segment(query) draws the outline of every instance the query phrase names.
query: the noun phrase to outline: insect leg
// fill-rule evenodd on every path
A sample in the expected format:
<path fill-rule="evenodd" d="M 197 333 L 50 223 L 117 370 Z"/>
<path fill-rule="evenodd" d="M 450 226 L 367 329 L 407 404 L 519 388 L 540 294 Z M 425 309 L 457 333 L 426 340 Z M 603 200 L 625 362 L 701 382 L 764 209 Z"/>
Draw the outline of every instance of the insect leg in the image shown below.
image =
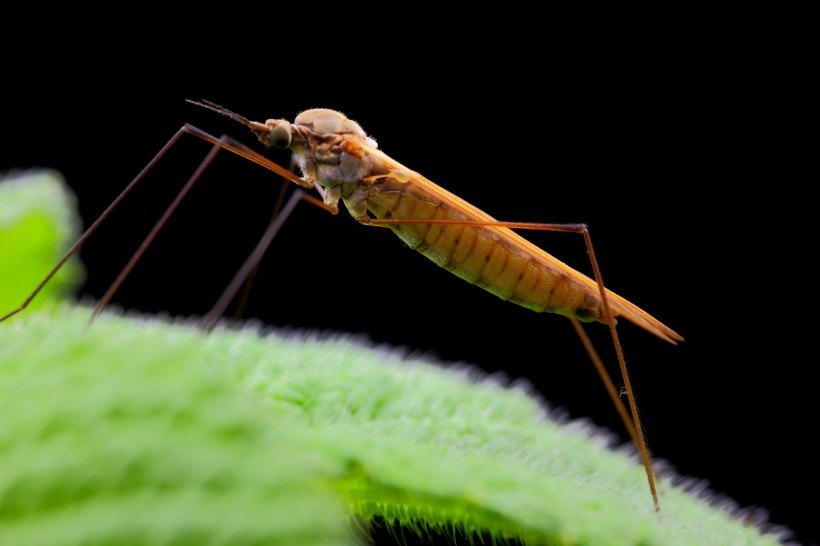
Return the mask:
<path fill-rule="evenodd" d="M 313 188 L 312 184 L 302 179 L 279 165 L 229 137 L 224 135 L 218 139 L 197 128 L 186 124 L 181 130 L 212 143 L 212 148 L 143 241 L 137 250 L 93 310 L 89 322 L 93 321 L 108 304 L 125 279 L 183 200 L 211 163 L 220 150 L 225 149 L 276 173 L 304 188 Z M 258 261 L 282 224 L 298 201 L 304 199 L 335 213 L 335 211 L 320 201 L 299 190 L 294 196 L 297 197 L 289 207 L 286 214 L 274 219 L 257 247 L 264 245 L 259 252 L 255 249 L 251 256 L 254 260 L 249 259 L 234 279 L 215 306 L 205 318 L 202 327 L 209 330 L 227 306 Z M 241 277 L 234 287 L 234 283 L 241 273 Z M 213 316 L 218 310 L 218 315 Z"/>
<path fill-rule="evenodd" d="M 254 249 L 243 264 L 213 307 L 203 318 L 200 324 L 200 328 L 206 331 L 212 330 L 243 284 L 245 284 L 252 272 L 255 271 L 261 259 L 275 236 L 300 201 L 304 200 L 325 208 L 324 203 L 300 190 L 298 188 L 291 196 L 280 212 L 275 212 L 274 217 Z"/>
<path fill-rule="evenodd" d="M 604 368 L 597 354 L 592 347 L 591 343 L 577 320 L 573 318 L 573 325 L 602 379 L 641 457 L 647 476 L 649 486 L 656 512 L 660 513 L 660 508 L 651 461 L 646 445 L 621 343 L 617 332 L 613 315 L 600 269 L 594 250 L 588 228 L 585 224 L 553 224 L 518 222 L 506 222 L 490 220 L 420 219 L 396 219 L 356 218 L 363 225 L 434 224 L 500 227 L 507 228 L 572 233 L 578 233 L 583 235 L 593 272 L 601 299 L 605 321 L 608 325 L 622 376 L 632 417 L 630 422 L 622 403 L 616 394 L 611 378 Z"/>
<path fill-rule="evenodd" d="M 213 158 L 219 149 L 225 149 L 278 174 L 287 180 L 307 189 L 313 188 L 313 184 L 301 178 L 258 153 L 227 136 L 217 138 L 189 124 L 185 124 L 175 133 L 157 153 L 77 240 L 51 270 L 18 307 L 0 317 L 0 322 L 10 318 L 27 308 L 30 303 L 41 291 L 60 269 L 81 247 L 100 225 L 183 135 L 188 134 L 206 141 L 214 145 L 208 157 L 202 163 L 172 204 L 143 243 L 92 313 L 90 321 L 105 307 L 139 258 L 167 220 L 170 215 Z"/>
<path fill-rule="evenodd" d="M 183 126 L 174 134 L 151 160 L 109 205 L 85 231 L 44 278 L 40 282 L 28 297 L 23 301 L 19 307 L 0 317 L 0 323 L 24 310 L 68 260 L 74 255 L 90 236 L 134 188 L 169 149 L 178 141 L 181 136 L 187 132 L 187 126 Z"/>

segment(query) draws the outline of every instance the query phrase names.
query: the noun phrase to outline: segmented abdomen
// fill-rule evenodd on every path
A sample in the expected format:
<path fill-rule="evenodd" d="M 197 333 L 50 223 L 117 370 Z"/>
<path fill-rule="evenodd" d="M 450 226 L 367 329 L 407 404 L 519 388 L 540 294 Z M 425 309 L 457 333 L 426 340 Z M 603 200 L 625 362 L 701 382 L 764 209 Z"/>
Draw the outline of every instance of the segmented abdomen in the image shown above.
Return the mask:
<path fill-rule="evenodd" d="M 412 248 L 420 252 L 439 265 L 467 281 L 483 288 L 501 298 L 539 312 L 554 312 L 588 321 L 599 320 L 602 312 L 598 293 L 545 261 L 521 245 L 497 228 L 486 226 L 473 226 L 446 224 L 396 224 L 390 228 Z M 479 219 L 465 215 L 465 211 L 456 210 L 413 181 L 400 183 L 389 178 L 368 192 L 369 209 L 377 218 L 461 220 Z"/>

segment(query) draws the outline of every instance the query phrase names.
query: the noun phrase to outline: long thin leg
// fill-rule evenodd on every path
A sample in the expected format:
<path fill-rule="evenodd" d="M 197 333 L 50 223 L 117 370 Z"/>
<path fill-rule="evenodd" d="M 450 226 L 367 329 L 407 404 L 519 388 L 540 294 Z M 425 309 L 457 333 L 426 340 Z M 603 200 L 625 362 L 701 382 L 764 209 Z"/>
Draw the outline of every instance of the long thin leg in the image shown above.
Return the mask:
<path fill-rule="evenodd" d="M 635 427 L 631 417 L 623 403 L 615 386 L 610 375 L 604 367 L 603 362 L 584 329 L 580 321 L 574 317 L 570 317 L 570 321 L 576 333 L 580 339 L 607 391 L 620 416 L 622 421 L 630 436 L 635 447 L 639 449 L 639 442 L 635 431 Z"/>
<path fill-rule="evenodd" d="M 212 330 L 227 307 L 251 273 L 257 266 L 273 239 L 299 202 L 304 200 L 325 208 L 320 201 L 301 190 L 297 190 L 292 195 L 281 211 L 269 225 L 262 237 L 214 306 L 202 319 L 200 326 L 203 330 L 208 331 Z"/>
<path fill-rule="evenodd" d="M 583 235 L 590 261 L 601 298 L 604 313 L 615 349 L 632 417 L 632 423 L 625 425 L 642 459 L 656 512 L 661 513 L 651 460 L 649 456 L 631 383 L 627 369 L 622 347 L 616 328 L 599 265 L 594 250 L 588 228 L 586 224 L 553 224 L 473 220 L 433 219 L 391 219 L 358 218 L 363 225 L 384 226 L 399 224 L 435 224 L 504 227 L 504 228 L 573 233 L 579 233 Z M 598 365 L 600 359 L 594 349 L 590 350 L 592 346 L 583 330 L 575 329 L 602 377 L 607 390 L 614 389 L 611 378 L 602 365 Z M 619 397 L 610 395 L 623 420 L 625 411 Z M 625 423 L 630 419 L 624 419 Z"/>
<path fill-rule="evenodd" d="M 251 292 L 259 269 L 259 262 L 258 262 L 248 274 L 244 282 L 242 291 L 233 314 L 233 321 L 239 321 L 250 297 Z M 274 223 L 282 210 L 284 203 L 285 197 L 289 188 L 288 185 L 282 184 L 269 222 L 269 226 Z M 292 154 L 290 164 L 288 170 L 291 172 L 295 172 L 297 165 L 296 156 Z M 208 315 L 216 314 L 217 316 L 222 315 L 223 311 L 217 313 L 216 305 L 209 311 Z M 322 208 L 328 208 L 323 205 Z"/>
<path fill-rule="evenodd" d="M 70 248 L 40 283 L 35 288 L 29 296 L 23 301 L 19 307 L 0 317 L 0 323 L 24 310 L 58 271 L 79 249 L 96 229 L 133 189 L 159 160 L 179 139 L 187 131 L 185 126 L 178 130 L 151 160 L 112 202 Z"/>
<path fill-rule="evenodd" d="M 147 249 L 193 187 L 221 149 L 220 142 L 216 142 L 212 147 L 208 154 L 185 184 L 143 241 L 103 296 L 95 306 L 89 319 L 89 325 L 96 318 L 109 303 L 124 281 L 144 254 Z"/>
<path fill-rule="evenodd" d="M 276 173 L 287 180 L 307 189 L 311 189 L 313 184 L 295 175 L 295 174 L 231 138 L 226 136 L 217 138 L 189 124 L 185 124 L 175 133 L 148 163 L 129 183 L 83 234 L 78 239 L 22 303 L 16 308 L 0 317 L 0 323 L 23 311 L 60 269 L 81 247 L 91 235 L 167 152 L 185 134 L 193 135 L 212 144 L 219 149 L 225 149 Z M 92 316 L 92 320 L 108 302 L 124 279 L 124 275 L 110 289 L 102 305 L 98 305 Z M 196 173 L 186 186 L 189 190 L 191 185 L 196 182 Z M 161 229 L 162 224 L 152 230 L 153 236 Z M 125 277 L 133 266 L 132 264 L 124 269 Z M 200 175 L 205 168 L 201 165 L 198 171 Z M 141 246 L 140 255 L 146 249 Z M 176 199 L 174 209 L 179 203 Z M 216 151 L 210 152 L 215 155 Z"/>
<path fill-rule="evenodd" d="M 197 136 L 213 143 L 212 149 L 158 221 L 103 297 L 94 308 L 89 323 L 95 318 L 110 301 L 114 294 L 175 211 L 178 206 L 210 164 L 221 149 L 226 149 L 284 176 L 289 180 L 295 180 L 301 187 L 312 187 L 307 182 L 293 174 L 292 170 L 285 171 L 281 166 L 268 160 L 225 135 L 213 142 L 208 134 L 193 133 Z M 254 250 L 214 306 L 203 318 L 200 327 L 207 332 L 212 329 L 240 288 L 248 279 L 249 275 L 253 272 L 278 231 L 290 215 L 298 202 L 304 200 L 335 214 L 337 210 L 325 205 L 323 201 L 307 194 L 303 191 L 297 190 L 280 213 L 276 206 L 270 224 Z"/>
<path fill-rule="evenodd" d="M 191 125 L 185 123 L 81 236 L 18 308 L 0 317 L 0 323 L 25 309 L 29 304 L 56 273 L 169 149 L 176 143 L 183 134 L 190 134 L 213 144 L 212 149 L 143 242 L 93 311 L 90 321 L 104 308 L 173 212 L 220 150 L 225 149 L 278 174 L 287 180 L 307 189 L 313 188 L 312 184 L 226 135 L 218 139 Z M 583 224 L 541 224 L 517 222 L 504 222 L 416 219 L 358 220 L 366 225 L 381 226 L 401 223 L 454 224 L 579 233 L 583 234 L 600 294 L 606 320 L 609 326 L 624 381 L 632 415 L 633 427 L 627 426 L 642 456 L 656 510 L 660 511 L 652 470 L 624 357 L 600 271 L 587 226 Z M 281 220 L 274 221 L 214 309 L 227 305 L 246 278 L 292 209 L 300 200 L 305 199 L 333 213 L 337 212 L 312 196 L 300 192 L 292 197 Z M 582 329 L 576 328 L 594 363 L 597 356 L 588 341 Z M 619 413 L 625 414 L 618 398 L 613 396 L 616 407 L 620 406 Z M 605 383 L 609 392 L 612 382 L 610 377 Z M 609 375 L 596 362 L 596 367 L 604 371 L 603 377 Z M 208 316 L 209 321 L 213 321 L 213 315 Z"/>
<path fill-rule="evenodd" d="M 250 295 L 259 270 L 259 263 L 257 263 L 249 273 L 242 286 L 242 291 L 237 302 L 236 308 L 233 313 L 232 321 L 237 322 L 241 319 L 242 314 L 250 299 Z M 274 209 L 269 220 L 269 228 L 274 223 L 281 212 L 284 205 L 284 200 L 289 186 L 284 184 L 280 186 L 280 191 L 275 204 Z M 216 310 L 214 306 L 208 314 L 212 313 Z"/>

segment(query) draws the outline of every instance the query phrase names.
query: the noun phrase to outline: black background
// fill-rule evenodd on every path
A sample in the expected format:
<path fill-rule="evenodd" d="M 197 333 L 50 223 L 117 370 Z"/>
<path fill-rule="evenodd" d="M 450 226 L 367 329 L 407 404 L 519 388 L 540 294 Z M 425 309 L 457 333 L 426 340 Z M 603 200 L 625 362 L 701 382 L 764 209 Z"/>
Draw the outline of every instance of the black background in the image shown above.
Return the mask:
<path fill-rule="evenodd" d="M 213 100 L 254 120 L 294 116 L 308 107 L 333 107 L 359 122 L 389 155 L 500 219 L 541 222 L 584 222 L 589 225 L 606 284 L 682 334 L 687 342 L 674 347 L 623 321 L 619 327 L 651 450 L 683 475 L 701 479 L 742 506 L 767 508 L 772 523 L 791 527 L 803 544 L 818 540 L 812 518 L 818 478 L 811 440 L 817 417 L 812 365 L 817 358 L 811 333 L 799 325 L 816 323 L 816 275 L 810 266 L 808 195 L 797 185 L 809 179 L 792 169 L 802 153 L 787 124 L 802 113 L 795 103 L 800 86 L 763 39 L 708 42 L 692 34 L 592 37 L 581 33 L 557 39 L 531 28 L 510 43 L 484 31 L 430 50 L 415 46 L 393 27 L 337 33 L 324 41 L 301 26 L 247 29 L 242 39 L 190 27 L 169 43 L 152 42 L 149 27 L 130 37 L 115 29 L 79 47 L 82 36 L 59 40 L 45 31 L 35 37 L 50 46 L 38 55 L 27 44 L 11 46 L 4 88 L 0 170 L 41 166 L 61 170 L 76 193 L 88 225 L 185 121 L 217 136 L 226 133 L 262 151 L 243 126 L 186 103 L 185 98 Z M 246 315 L 276 326 L 365 333 L 375 342 L 399 345 L 444 361 L 466 362 L 510 378 L 528 378 L 548 403 L 621 433 L 622 427 L 566 318 L 519 309 L 467 284 L 409 250 L 388 231 L 361 227 L 343 211 L 338 217 L 302 205 L 285 226 L 262 265 Z M 188 315 L 206 312 L 262 233 L 281 183 L 276 176 L 226 153 L 221 155 L 114 299 L 123 308 Z M 81 251 L 89 273 L 82 294 L 98 299 L 209 148 L 207 144 L 186 136 Z M 525 234 L 541 247 L 584 272 L 590 271 L 581 237 L 563 234 Z M 613 372 L 617 370 L 605 326 L 588 327 Z M 425 32 L 446 37 L 446 27 Z M 385 44 L 405 41 L 402 51 Z M 270 154 L 285 165 L 287 154 Z"/>

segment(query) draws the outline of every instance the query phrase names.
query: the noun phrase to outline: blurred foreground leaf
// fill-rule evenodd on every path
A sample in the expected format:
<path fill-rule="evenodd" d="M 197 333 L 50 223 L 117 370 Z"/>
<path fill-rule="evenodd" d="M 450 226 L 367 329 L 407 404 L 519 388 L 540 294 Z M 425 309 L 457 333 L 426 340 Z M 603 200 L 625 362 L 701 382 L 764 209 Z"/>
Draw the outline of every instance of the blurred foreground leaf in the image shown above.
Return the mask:
<path fill-rule="evenodd" d="M 0 176 L 0 316 L 20 305 L 58 261 L 79 235 L 80 223 L 74 196 L 67 187 L 59 173 L 49 170 L 29 170 Z M 30 307 L 37 308 L 58 297 L 63 297 L 83 280 L 83 272 L 79 259 L 70 260 L 32 302 Z"/>
<path fill-rule="evenodd" d="M 29 545 L 111 544 L 344 544 L 377 516 L 422 535 L 432 530 L 492 543 L 607 545 L 774 545 L 779 537 L 761 532 L 752 512 L 740 513 L 725 499 L 720 509 L 675 484 L 668 474 L 659 480 L 663 520 L 655 515 L 643 470 L 629 448 L 613 450 L 607 435 L 581 422 L 564 422 L 525 390 L 465 368 L 448 368 L 408 357 L 395 349 L 371 347 L 352 337 L 260 331 L 253 327 L 202 334 L 190 323 L 106 312 L 87 330 L 88 309 L 66 304 L 39 311 L 28 310 L 0 324 L 0 544 Z M 11 226 L 2 238 L 20 237 L 23 243 L 3 241 L 15 253 L 15 264 L 38 278 L 40 266 L 22 265 L 40 239 Z M 16 214 L 18 224 L 27 224 L 27 214 Z"/>

